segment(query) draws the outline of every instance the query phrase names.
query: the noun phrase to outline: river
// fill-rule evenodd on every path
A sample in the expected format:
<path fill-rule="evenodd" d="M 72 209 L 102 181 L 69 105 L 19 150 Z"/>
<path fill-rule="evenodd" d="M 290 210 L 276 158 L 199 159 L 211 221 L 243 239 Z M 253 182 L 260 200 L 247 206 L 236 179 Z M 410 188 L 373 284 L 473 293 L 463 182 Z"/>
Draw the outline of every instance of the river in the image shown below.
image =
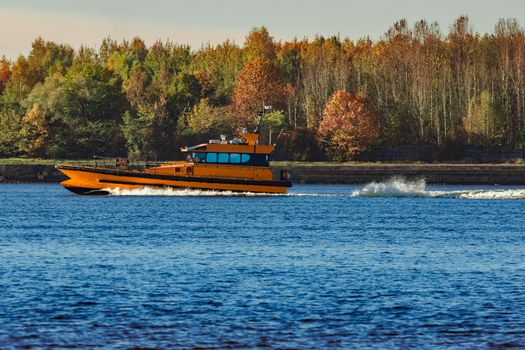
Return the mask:
<path fill-rule="evenodd" d="M 256 348 L 476 348 L 525 347 L 525 190 L 518 187 L 473 187 L 427 186 L 422 181 L 411 183 L 396 178 L 390 182 L 360 186 L 296 185 L 288 195 L 244 195 L 152 189 L 114 192 L 109 196 L 74 196 L 58 185 L 0 184 L 0 348 Z"/>

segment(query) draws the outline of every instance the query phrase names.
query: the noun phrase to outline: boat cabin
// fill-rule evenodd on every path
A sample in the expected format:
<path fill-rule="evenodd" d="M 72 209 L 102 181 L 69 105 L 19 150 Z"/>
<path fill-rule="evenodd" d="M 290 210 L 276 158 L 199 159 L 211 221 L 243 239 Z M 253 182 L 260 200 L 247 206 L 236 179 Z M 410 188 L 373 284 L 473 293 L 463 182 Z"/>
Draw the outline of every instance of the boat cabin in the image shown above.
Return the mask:
<path fill-rule="evenodd" d="M 209 178 L 219 177 L 224 178 L 250 179 L 261 180 L 272 180 L 273 176 L 272 171 L 269 165 L 269 156 L 274 150 L 274 145 L 260 145 L 258 141 L 260 137 L 258 133 L 243 132 L 240 137 L 232 140 L 226 140 L 225 136 L 221 135 L 221 140 L 210 140 L 209 143 L 201 144 L 195 146 L 182 148 L 181 152 L 185 154 L 185 161 L 163 164 L 157 167 L 147 169 L 146 172 L 154 174 L 179 175 Z"/>
<path fill-rule="evenodd" d="M 253 133 L 242 133 L 241 138 L 228 141 L 223 136 L 221 140 L 212 140 L 207 144 L 202 144 L 181 149 L 182 153 L 186 153 L 186 161 L 198 164 L 216 164 L 240 166 L 269 167 L 269 156 L 274 150 L 274 145 L 259 145 L 258 140 L 259 134 Z"/>

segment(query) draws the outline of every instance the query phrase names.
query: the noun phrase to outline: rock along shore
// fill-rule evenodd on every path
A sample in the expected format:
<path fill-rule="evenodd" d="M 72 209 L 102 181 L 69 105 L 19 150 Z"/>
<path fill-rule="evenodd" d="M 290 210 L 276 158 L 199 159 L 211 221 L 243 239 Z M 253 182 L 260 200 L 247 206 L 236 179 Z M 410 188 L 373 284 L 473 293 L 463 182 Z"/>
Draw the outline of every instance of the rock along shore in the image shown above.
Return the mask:
<path fill-rule="evenodd" d="M 291 176 L 291 180 L 295 183 L 344 184 L 358 184 L 376 181 L 384 181 L 394 177 L 404 177 L 410 179 L 424 179 L 429 183 L 439 184 L 484 185 L 498 184 L 503 185 L 525 185 L 525 165 L 521 164 L 364 164 L 334 164 L 324 165 L 301 163 L 302 164 L 279 165 L 273 166 L 276 175 L 283 169 L 287 169 Z M 0 182 L 7 183 L 57 183 L 66 179 L 53 165 L 20 165 L 0 165 Z"/>

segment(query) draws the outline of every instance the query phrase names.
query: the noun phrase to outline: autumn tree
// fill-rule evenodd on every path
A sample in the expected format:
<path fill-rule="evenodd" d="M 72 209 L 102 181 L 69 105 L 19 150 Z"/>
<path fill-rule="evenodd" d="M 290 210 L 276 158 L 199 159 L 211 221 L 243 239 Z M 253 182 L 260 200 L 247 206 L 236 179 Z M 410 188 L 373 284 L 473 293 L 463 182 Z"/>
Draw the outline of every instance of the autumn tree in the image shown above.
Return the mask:
<path fill-rule="evenodd" d="M 318 131 L 322 146 L 330 157 L 335 160 L 347 160 L 367 149 L 379 136 L 379 129 L 378 120 L 375 112 L 365 99 L 357 95 L 341 90 L 337 90 L 332 96 L 324 108 L 323 115 Z"/>
<path fill-rule="evenodd" d="M 494 78 L 500 93 L 499 102 L 505 118 L 504 129 L 506 144 L 514 144 L 519 131 L 525 130 L 525 76 L 524 72 L 525 66 L 525 36 L 523 28 L 519 25 L 515 19 L 500 19 L 495 27 L 495 32 L 493 42 L 493 48 L 496 54 L 494 58 L 495 68 L 497 73 Z"/>
<path fill-rule="evenodd" d="M 0 95 L 1 95 L 10 78 L 11 73 L 10 64 L 6 57 L 4 55 L 0 61 Z"/>
<path fill-rule="evenodd" d="M 288 125 L 296 127 L 301 123 L 302 115 L 301 107 L 302 91 L 301 77 L 303 61 L 301 53 L 308 44 L 306 40 L 302 41 L 298 41 L 294 40 L 293 42 L 278 43 L 276 46 L 277 55 L 276 64 L 284 79 L 288 85 L 287 104 L 286 116 Z"/>
<path fill-rule="evenodd" d="M 249 62 L 257 58 L 262 57 L 272 61 L 276 58 L 275 46 L 273 40 L 268 31 L 265 27 L 261 27 L 252 29 L 246 38 L 243 50 L 243 55 L 245 62 Z"/>
<path fill-rule="evenodd" d="M 327 39 L 323 37 L 318 37 L 308 46 L 303 54 L 303 67 L 301 77 L 302 96 L 304 112 L 306 117 L 305 123 L 308 128 L 317 128 L 319 124 L 324 106 L 334 91 L 347 89 L 350 71 L 349 58 L 346 52 L 342 51 L 342 43 L 338 37 L 332 37 Z"/>
<path fill-rule="evenodd" d="M 474 144 L 485 145 L 496 138 L 500 139 L 503 137 L 500 127 L 499 113 L 491 100 L 491 97 L 488 91 L 484 91 L 479 95 L 472 99 L 469 105 L 468 114 L 464 121 L 464 127 L 467 134 L 467 138 L 468 142 Z"/>
<path fill-rule="evenodd" d="M 453 105 L 449 107 L 449 113 L 447 117 L 447 121 L 451 134 L 455 133 L 462 121 L 461 118 L 467 115 L 470 102 L 476 91 L 478 85 L 479 51 L 478 53 L 480 36 L 474 32 L 467 16 L 461 16 L 455 21 L 447 38 L 447 47 L 449 56 L 451 71 L 451 83 L 449 86 L 449 98 L 454 101 Z"/>
<path fill-rule="evenodd" d="M 237 83 L 233 97 L 233 103 L 236 109 L 240 114 L 240 120 L 241 124 L 247 124 L 251 125 L 255 124 L 257 118 L 256 113 L 264 104 L 271 105 L 276 109 L 282 109 L 286 102 L 287 88 L 280 73 L 276 68 L 267 58 L 260 57 L 246 64 L 243 70 L 237 78 Z"/>
<path fill-rule="evenodd" d="M 41 38 L 37 38 L 32 44 L 32 48 L 30 53 L 27 58 L 27 63 L 26 70 L 24 73 L 24 82 L 28 87 L 32 87 L 39 82 L 43 82 L 48 75 L 55 73 L 65 73 L 66 69 L 72 64 L 74 54 L 73 50 L 69 45 L 57 44 L 51 41 L 46 41 Z"/>
<path fill-rule="evenodd" d="M 45 154 L 46 144 L 49 134 L 47 119 L 46 114 L 38 104 L 35 104 L 22 119 L 22 127 L 20 132 L 19 145 L 20 149 L 23 153 L 33 157 L 43 157 Z"/>

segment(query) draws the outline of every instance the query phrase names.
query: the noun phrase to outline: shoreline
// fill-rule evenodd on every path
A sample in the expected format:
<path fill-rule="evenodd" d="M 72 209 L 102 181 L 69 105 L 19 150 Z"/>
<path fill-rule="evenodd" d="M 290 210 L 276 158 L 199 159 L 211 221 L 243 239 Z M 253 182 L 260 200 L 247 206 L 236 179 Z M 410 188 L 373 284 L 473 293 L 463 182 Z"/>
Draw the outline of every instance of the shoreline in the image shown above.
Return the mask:
<path fill-rule="evenodd" d="M 382 182 L 397 177 L 401 177 L 410 180 L 424 179 L 428 184 L 471 185 L 525 185 L 525 165 L 517 164 L 369 164 L 365 165 L 357 164 L 355 165 L 342 165 L 316 166 L 302 165 L 286 167 L 274 167 L 278 169 L 289 168 L 293 182 L 300 183 L 352 184 L 364 184 L 372 182 Z"/>
<path fill-rule="evenodd" d="M 274 162 L 272 166 L 275 173 L 279 173 L 281 169 L 286 169 L 290 172 L 293 183 L 316 184 L 360 184 L 384 181 L 396 177 L 401 177 L 409 179 L 423 179 L 430 184 L 471 185 L 525 185 L 525 164 L 424 164 L 372 163 L 368 164 L 356 163 L 333 163 Z M 54 164 L 5 164 L 0 166 L 0 183 L 59 183 L 67 178 L 54 168 Z"/>

